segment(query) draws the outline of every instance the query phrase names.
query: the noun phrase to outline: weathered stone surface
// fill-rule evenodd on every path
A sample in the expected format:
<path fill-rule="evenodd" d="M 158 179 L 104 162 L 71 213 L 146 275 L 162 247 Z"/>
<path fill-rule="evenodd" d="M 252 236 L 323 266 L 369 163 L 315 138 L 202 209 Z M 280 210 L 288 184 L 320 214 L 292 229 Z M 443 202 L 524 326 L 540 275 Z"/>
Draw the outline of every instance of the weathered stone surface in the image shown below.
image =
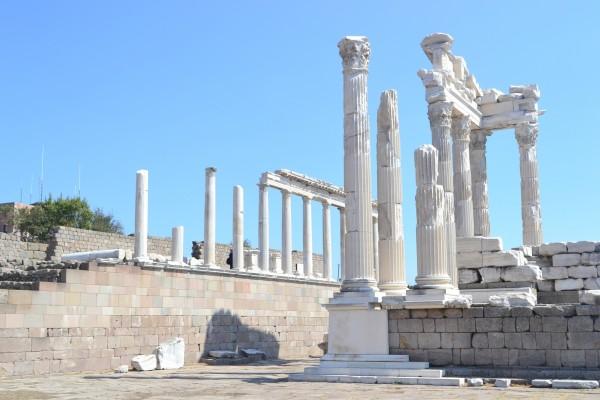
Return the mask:
<path fill-rule="evenodd" d="M 498 237 L 488 237 L 482 239 L 482 244 L 481 244 L 483 253 L 484 252 L 489 252 L 502 251 L 503 247 L 502 239 Z"/>
<path fill-rule="evenodd" d="M 555 291 L 554 286 L 554 281 L 552 280 L 545 280 L 539 281 L 539 279 L 536 283 L 538 291 L 545 292 L 553 292 Z"/>
<path fill-rule="evenodd" d="M 493 268 L 483 268 L 479 269 L 479 273 L 481 276 L 481 282 L 484 283 L 500 282 L 501 280 L 502 270 L 499 268 L 495 268 L 491 267 Z"/>
<path fill-rule="evenodd" d="M 552 257 L 552 263 L 554 267 L 571 266 L 579 265 L 581 260 L 581 254 L 557 254 Z"/>
<path fill-rule="evenodd" d="M 542 272 L 537 265 L 522 265 L 524 266 L 511 267 L 503 269 L 501 277 L 503 281 L 510 282 L 534 282 L 542 279 Z"/>
<path fill-rule="evenodd" d="M 477 270 L 473 269 L 460 269 L 458 272 L 459 284 L 466 284 L 479 282 L 480 278 L 478 273 Z"/>
<path fill-rule="evenodd" d="M 547 388 L 552 386 L 552 380 L 548 379 L 533 379 L 532 382 L 531 381 L 533 387 L 543 388 Z"/>
<path fill-rule="evenodd" d="M 479 268 L 483 266 L 483 255 L 479 252 L 464 252 L 460 253 L 457 253 L 456 257 L 457 259 L 457 268 Z"/>
<path fill-rule="evenodd" d="M 128 373 L 129 371 L 129 366 L 127 365 L 121 365 L 115 369 L 115 373 Z"/>
<path fill-rule="evenodd" d="M 563 317 L 556 317 L 548 316 L 546 317 L 542 317 L 543 331 L 546 332 L 567 332 L 567 319 Z"/>
<path fill-rule="evenodd" d="M 568 319 L 568 332 L 593 332 L 593 321 L 591 316 L 575 316 Z"/>
<path fill-rule="evenodd" d="M 539 254 L 543 256 L 552 256 L 556 254 L 565 253 L 567 252 L 567 248 L 566 243 L 562 242 L 553 242 L 555 243 L 542 244 L 539 248 Z"/>
<path fill-rule="evenodd" d="M 561 389 L 595 389 L 599 387 L 599 382 L 594 380 L 552 380 L 552 388 Z"/>
<path fill-rule="evenodd" d="M 568 267 L 568 273 L 569 277 L 574 278 L 590 278 L 597 277 L 597 268 L 594 266 L 588 266 L 578 265 L 580 266 Z"/>
<path fill-rule="evenodd" d="M 146 371 L 153 370 L 157 368 L 157 358 L 155 354 L 151 354 L 149 355 L 139 355 L 132 358 L 131 363 L 133 369 L 140 371 Z"/>
<path fill-rule="evenodd" d="M 589 278 L 584 280 L 584 289 L 591 290 L 596 290 L 600 289 L 600 278 Z"/>
<path fill-rule="evenodd" d="M 474 387 L 478 387 L 483 386 L 484 383 L 482 378 L 467 378 L 466 381 L 468 386 Z"/>
<path fill-rule="evenodd" d="M 501 388 L 507 388 L 511 386 L 511 379 L 507 379 L 501 378 L 503 379 L 498 378 L 495 382 L 495 386 Z"/>
<path fill-rule="evenodd" d="M 579 296 L 579 300 L 581 304 L 597 305 L 600 305 L 600 290 L 585 290 L 580 292 Z"/>
<path fill-rule="evenodd" d="M 524 256 L 522 252 L 513 250 L 507 250 L 509 251 L 497 252 L 488 252 L 482 253 L 483 259 L 482 264 L 485 266 L 495 266 L 499 267 L 514 266 L 520 266 L 525 265 L 526 261 Z"/>
<path fill-rule="evenodd" d="M 600 252 L 590 252 L 586 253 L 583 253 L 581 259 L 581 264 L 586 265 L 599 265 L 600 263 Z"/>
<path fill-rule="evenodd" d="M 156 354 L 159 369 L 175 369 L 183 367 L 184 362 L 185 346 L 183 338 L 175 338 L 173 339 L 159 344 Z"/>
<path fill-rule="evenodd" d="M 567 279 L 555 280 L 555 291 L 575 290 L 583 289 L 584 285 L 583 279 L 574 279 L 571 278 Z"/>
<path fill-rule="evenodd" d="M 594 252 L 596 247 L 596 243 L 595 242 L 585 241 L 580 241 L 578 242 L 568 242 L 567 245 L 567 251 L 570 253 L 575 253 Z"/>
<path fill-rule="evenodd" d="M 491 296 L 489 300 L 491 306 L 500 307 L 534 307 L 537 303 L 537 298 L 534 294 L 530 293 L 515 293 L 499 296 Z"/>
<path fill-rule="evenodd" d="M 569 332 L 567 335 L 567 344 L 569 349 L 580 350 L 592 349 L 596 349 L 600 348 L 600 332 Z"/>
<path fill-rule="evenodd" d="M 543 279 L 548 280 L 565 279 L 569 277 L 568 271 L 568 267 L 543 267 L 541 268 L 542 272 L 542 275 Z"/>
<path fill-rule="evenodd" d="M 457 253 L 481 253 L 482 249 L 482 237 L 457 237 L 456 244 L 456 249 Z"/>

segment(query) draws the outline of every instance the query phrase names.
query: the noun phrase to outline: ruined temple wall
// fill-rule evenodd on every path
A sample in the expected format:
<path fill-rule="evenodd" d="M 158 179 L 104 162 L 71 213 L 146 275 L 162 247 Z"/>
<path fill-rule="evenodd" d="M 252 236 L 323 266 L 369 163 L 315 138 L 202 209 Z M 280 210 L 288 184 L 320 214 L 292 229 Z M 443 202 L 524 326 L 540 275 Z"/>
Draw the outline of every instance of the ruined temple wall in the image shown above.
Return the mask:
<path fill-rule="evenodd" d="M 465 309 L 391 310 L 388 315 L 389 327 L 390 352 L 394 354 L 409 354 L 411 361 L 427 361 L 436 366 L 466 366 L 516 368 L 544 367 L 557 369 L 562 368 L 586 368 L 600 376 L 600 324 L 600 306 L 584 305 L 547 305 L 527 308 L 475 307 Z"/>
<path fill-rule="evenodd" d="M 0 290 L 0 375 L 21 375 L 108 370 L 129 362 L 134 355 L 151 353 L 159 342 L 177 336 L 183 337 L 186 345 L 186 363 L 195 363 L 205 351 L 216 349 L 257 348 L 266 352 L 270 357 L 299 358 L 323 354 L 318 345 L 323 342 L 328 320 L 326 311 L 322 306 L 339 286 L 333 283 L 254 276 L 215 271 L 186 272 L 144 268 L 128 265 L 96 266 L 92 263 L 89 270 L 65 270 L 65 283 L 41 282 L 38 290 Z"/>
<path fill-rule="evenodd" d="M 19 234 L 12 234 L 0 233 L 0 263 L 4 261 L 10 261 L 10 265 L 19 265 L 24 268 L 46 259 L 48 246 L 46 243 L 28 242 L 22 241 Z"/>

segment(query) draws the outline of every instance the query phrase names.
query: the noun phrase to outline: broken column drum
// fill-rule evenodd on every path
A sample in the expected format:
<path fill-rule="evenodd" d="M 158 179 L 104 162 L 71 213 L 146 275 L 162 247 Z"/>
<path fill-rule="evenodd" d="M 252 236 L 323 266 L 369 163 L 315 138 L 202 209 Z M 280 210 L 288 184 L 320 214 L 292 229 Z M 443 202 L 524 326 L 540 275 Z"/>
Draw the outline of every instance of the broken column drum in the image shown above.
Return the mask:
<path fill-rule="evenodd" d="M 373 246 L 370 157 L 370 137 L 368 112 L 367 81 L 370 46 L 367 38 L 360 36 L 347 36 L 338 43 L 339 53 L 343 62 L 344 158 L 344 189 L 346 193 L 346 224 L 344 270 L 344 279 L 341 291 L 376 291 L 373 266 Z"/>
<path fill-rule="evenodd" d="M 404 240 L 402 206 L 402 184 L 399 127 L 397 107 L 397 95 L 395 90 L 388 90 L 381 93 L 380 104 L 377 115 L 377 199 L 378 221 L 378 240 L 375 244 L 378 248 L 378 281 L 379 289 L 389 294 L 406 290 Z"/>
<path fill-rule="evenodd" d="M 415 152 L 415 162 L 417 189 L 416 195 L 417 217 L 417 272 L 416 283 L 418 288 L 450 288 L 450 279 L 447 269 L 446 235 L 444 223 L 444 209 L 445 203 L 443 186 L 437 184 L 438 178 L 438 157 L 437 150 L 432 145 L 425 145 L 418 148 Z"/>
<path fill-rule="evenodd" d="M 184 227 L 182 226 L 172 227 L 172 232 L 171 255 L 171 261 L 174 263 L 182 264 L 183 262 L 184 235 Z"/>

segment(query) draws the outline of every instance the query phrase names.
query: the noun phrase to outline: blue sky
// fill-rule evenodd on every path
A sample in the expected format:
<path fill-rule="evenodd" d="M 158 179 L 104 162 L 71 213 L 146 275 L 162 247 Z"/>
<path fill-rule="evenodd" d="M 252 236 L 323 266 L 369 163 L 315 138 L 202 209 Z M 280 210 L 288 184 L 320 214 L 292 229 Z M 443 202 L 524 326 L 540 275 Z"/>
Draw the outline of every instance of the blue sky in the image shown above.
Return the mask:
<path fill-rule="evenodd" d="M 204 167 L 217 166 L 218 242 L 231 242 L 232 187 L 240 183 L 246 190 L 246 237 L 257 245 L 258 179 L 262 171 L 287 168 L 339 184 L 343 183 L 341 64 L 336 45 L 342 35 L 368 35 L 372 45 L 369 82 L 372 146 L 374 150 L 376 112 L 380 91 L 392 88 L 398 91 L 403 170 L 405 228 L 408 278 L 412 283 L 416 272 L 413 150 L 431 140 L 422 85 L 415 72 L 430 65 L 418 44 L 425 35 L 439 30 L 455 36 L 454 54 L 463 56 L 482 87 L 506 90 L 510 84 L 538 83 L 542 91 L 541 106 L 549 112 L 541 118 L 538 146 L 544 235 L 546 241 L 598 239 L 600 186 L 598 110 L 599 85 L 595 72 L 600 62 L 599 2 L 592 2 L 508 1 L 449 1 L 409 2 L 387 1 L 310 1 L 294 2 L 265 1 L 213 2 L 189 1 L 4 1 L 0 10 L 0 125 L 3 167 L 0 171 L 0 201 L 6 201 L 38 199 L 42 145 L 45 150 L 45 192 L 69 197 L 76 194 L 78 165 L 81 171 L 81 193 L 92 205 L 113 213 L 123 224 L 127 233 L 133 231 L 135 170 L 149 169 L 150 193 L 150 234 L 168 237 L 172 225 L 185 225 L 187 242 L 202 238 Z M 518 150 L 512 131 L 494 133 L 487 143 L 492 234 L 503 237 L 506 247 L 520 244 L 521 234 Z M 271 247 L 280 247 L 280 194 L 271 191 Z M 294 198 L 294 248 L 302 248 L 300 199 Z M 314 250 L 322 251 L 320 205 L 313 204 Z M 338 249 L 338 213 L 333 212 L 334 249 Z"/>

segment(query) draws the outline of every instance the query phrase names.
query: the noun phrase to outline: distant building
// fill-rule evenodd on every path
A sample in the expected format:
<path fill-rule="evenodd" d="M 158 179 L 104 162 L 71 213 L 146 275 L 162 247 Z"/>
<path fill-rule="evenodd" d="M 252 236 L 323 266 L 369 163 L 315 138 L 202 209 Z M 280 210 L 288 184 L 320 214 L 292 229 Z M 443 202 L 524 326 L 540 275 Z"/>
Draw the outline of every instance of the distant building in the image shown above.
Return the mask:
<path fill-rule="evenodd" d="M 23 209 L 29 209 L 33 207 L 33 205 L 17 202 L 10 202 L 6 203 L 0 203 L 0 232 L 7 233 L 12 233 L 16 232 L 16 228 L 14 224 L 15 211 Z"/>

